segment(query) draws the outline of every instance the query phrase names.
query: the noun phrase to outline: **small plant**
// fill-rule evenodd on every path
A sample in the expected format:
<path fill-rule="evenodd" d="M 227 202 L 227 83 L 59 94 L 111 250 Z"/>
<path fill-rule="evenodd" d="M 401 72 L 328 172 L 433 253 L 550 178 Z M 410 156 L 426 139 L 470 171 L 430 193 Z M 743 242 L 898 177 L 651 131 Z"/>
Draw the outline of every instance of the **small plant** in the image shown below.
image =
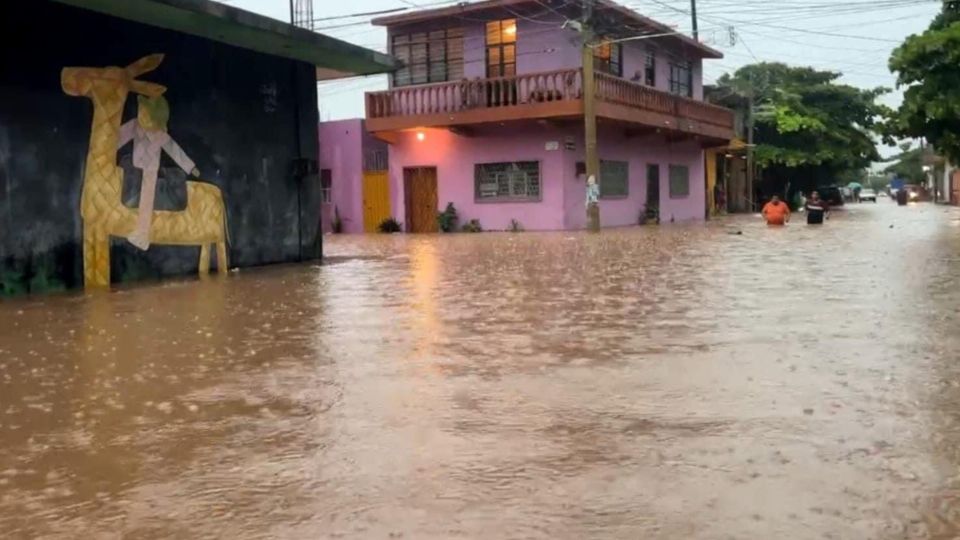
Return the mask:
<path fill-rule="evenodd" d="M 454 204 L 450 201 L 447 205 L 445 210 L 437 214 L 437 220 L 440 231 L 446 233 L 454 232 L 456 230 L 459 218 Z"/>
<path fill-rule="evenodd" d="M 381 222 L 378 226 L 378 230 L 382 233 L 397 233 L 402 231 L 402 224 L 398 222 L 395 218 L 389 217 Z"/>
<path fill-rule="evenodd" d="M 511 219 L 508 231 L 516 233 L 525 231 L 522 225 L 519 221 L 515 219 Z"/>
<path fill-rule="evenodd" d="M 16 296 L 27 293 L 29 289 L 26 280 L 26 276 L 22 269 L 16 268 L 11 265 L 0 267 L 0 296 Z"/>
<path fill-rule="evenodd" d="M 654 206 L 644 206 L 641 212 L 639 220 L 639 224 L 643 225 L 651 223 L 660 224 L 659 211 L 658 207 Z"/>
<path fill-rule="evenodd" d="M 478 219 L 472 219 L 467 223 L 463 226 L 462 231 L 466 233 L 479 233 L 484 231 Z"/>
<path fill-rule="evenodd" d="M 341 234 L 343 231 L 343 223 L 337 207 L 336 205 L 334 208 L 334 217 L 332 223 L 332 232 L 335 234 Z"/>

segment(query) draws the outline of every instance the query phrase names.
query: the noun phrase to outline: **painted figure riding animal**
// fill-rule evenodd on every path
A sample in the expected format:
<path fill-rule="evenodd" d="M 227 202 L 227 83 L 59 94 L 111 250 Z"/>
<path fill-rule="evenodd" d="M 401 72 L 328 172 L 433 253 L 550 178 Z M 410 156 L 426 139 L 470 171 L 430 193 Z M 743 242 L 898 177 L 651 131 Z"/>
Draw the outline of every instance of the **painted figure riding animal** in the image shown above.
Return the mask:
<path fill-rule="evenodd" d="M 71 67 L 62 69 L 61 82 L 64 92 L 69 95 L 87 97 L 93 101 L 94 111 L 81 198 L 81 215 L 83 223 L 84 280 L 86 288 L 101 288 L 110 286 L 110 237 L 130 237 L 137 223 L 137 211 L 122 204 L 123 171 L 117 164 L 117 153 L 124 107 L 130 91 L 154 99 L 166 91 L 165 86 L 135 79 L 157 68 L 163 60 L 163 54 L 154 54 L 140 59 L 126 67 L 87 68 Z M 209 273 L 211 245 L 216 245 L 218 272 L 226 273 L 228 266 L 226 248 L 227 236 L 225 207 L 221 190 L 210 183 L 187 181 L 187 208 L 182 211 L 153 211 L 148 241 L 155 244 L 200 246 L 199 273 Z"/>

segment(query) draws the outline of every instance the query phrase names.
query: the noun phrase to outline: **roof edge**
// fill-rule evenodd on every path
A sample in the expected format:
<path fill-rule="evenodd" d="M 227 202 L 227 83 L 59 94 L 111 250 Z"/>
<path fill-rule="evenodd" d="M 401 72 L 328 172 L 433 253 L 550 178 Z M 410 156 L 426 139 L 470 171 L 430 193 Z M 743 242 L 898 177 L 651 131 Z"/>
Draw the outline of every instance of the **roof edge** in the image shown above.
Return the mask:
<path fill-rule="evenodd" d="M 378 26 L 395 26 L 420 22 L 439 18 L 454 17 L 488 9 L 526 4 L 544 5 L 536 0 L 484 0 L 470 3 L 462 2 L 452 6 L 424 9 L 393 15 L 378 17 L 371 20 L 371 24 Z M 612 0 L 596 0 L 598 5 L 606 9 L 610 9 L 663 33 L 673 33 L 670 37 L 678 40 L 684 45 L 698 50 L 703 58 L 721 59 L 724 55 L 719 51 L 712 48 L 689 36 L 675 31 L 672 27 L 645 16 L 631 8 L 620 4 Z"/>
<path fill-rule="evenodd" d="M 325 35 L 295 26 L 285 22 L 210 0 L 78 0 L 53 0 L 60 3 L 119 18 L 187 34 L 270 55 L 304 62 L 349 76 L 378 74 L 394 70 L 397 66 L 396 60 L 385 54 Z"/>

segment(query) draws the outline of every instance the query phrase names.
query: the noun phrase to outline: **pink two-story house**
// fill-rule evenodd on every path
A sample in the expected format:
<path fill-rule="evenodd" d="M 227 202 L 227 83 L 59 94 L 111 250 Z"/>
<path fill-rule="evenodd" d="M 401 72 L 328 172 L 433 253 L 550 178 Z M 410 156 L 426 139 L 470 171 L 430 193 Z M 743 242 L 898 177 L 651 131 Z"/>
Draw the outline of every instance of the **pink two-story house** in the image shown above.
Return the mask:
<path fill-rule="evenodd" d="M 436 213 L 452 201 L 464 222 L 476 218 L 485 229 L 506 229 L 514 219 L 528 230 L 581 229 L 586 225 L 585 204 L 582 47 L 580 2 L 557 0 L 489 0 L 378 18 L 373 23 L 387 27 L 390 51 L 404 66 L 391 75 L 390 90 L 366 94 L 367 130 L 389 144 L 390 210 L 409 232 L 435 232 Z M 702 102 L 702 60 L 723 57 L 719 52 L 610 0 L 597 0 L 591 25 L 602 37 L 602 43 L 594 48 L 602 225 L 607 227 L 637 224 L 640 214 L 657 211 L 661 221 L 703 220 L 706 212 L 704 149 L 724 144 L 733 137 L 733 112 Z"/>

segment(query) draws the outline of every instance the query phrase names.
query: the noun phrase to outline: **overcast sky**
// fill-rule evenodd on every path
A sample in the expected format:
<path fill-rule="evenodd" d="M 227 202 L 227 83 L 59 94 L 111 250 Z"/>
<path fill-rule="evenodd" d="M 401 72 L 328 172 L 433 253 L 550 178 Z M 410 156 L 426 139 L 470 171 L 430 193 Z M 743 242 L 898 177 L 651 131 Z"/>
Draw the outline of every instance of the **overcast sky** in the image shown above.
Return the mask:
<path fill-rule="evenodd" d="M 725 54 L 725 59 L 705 61 L 705 83 L 711 83 L 722 74 L 754 61 L 777 61 L 839 71 L 844 74 L 843 81 L 860 87 L 895 86 L 895 80 L 886 67 L 891 50 L 908 35 L 923 31 L 939 10 L 940 0 L 696 0 L 702 39 Z M 321 116 L 324 120 L 363 116 L 363 92 L 387 87 L 385 75 L 328 83 L 319 85 Z M 364 12 L 426 4 L 437 4 L 440 0 L 352 0 L 344 3 L 331 0 L 314 0 L 314 18 L 331 17 Z M 685 32 L 691 28 L 690 0 L 621 0 L 623 4 Z M 385 51 L 385 33 L 383 29 L 364 24 L 323 31 L 331 36 L 381 51 Z M 228 4 L 279 19 L 289 21 L 289 0 L 230 0 Z M 891 106 L 899 103 L 901 93 L 895 92 L 883 99 Z M 365 20 L 361 18 L 318 23 L 332 25 Z M 736 37 L 736 44 L 730 44 L 731 27 Z"/>

